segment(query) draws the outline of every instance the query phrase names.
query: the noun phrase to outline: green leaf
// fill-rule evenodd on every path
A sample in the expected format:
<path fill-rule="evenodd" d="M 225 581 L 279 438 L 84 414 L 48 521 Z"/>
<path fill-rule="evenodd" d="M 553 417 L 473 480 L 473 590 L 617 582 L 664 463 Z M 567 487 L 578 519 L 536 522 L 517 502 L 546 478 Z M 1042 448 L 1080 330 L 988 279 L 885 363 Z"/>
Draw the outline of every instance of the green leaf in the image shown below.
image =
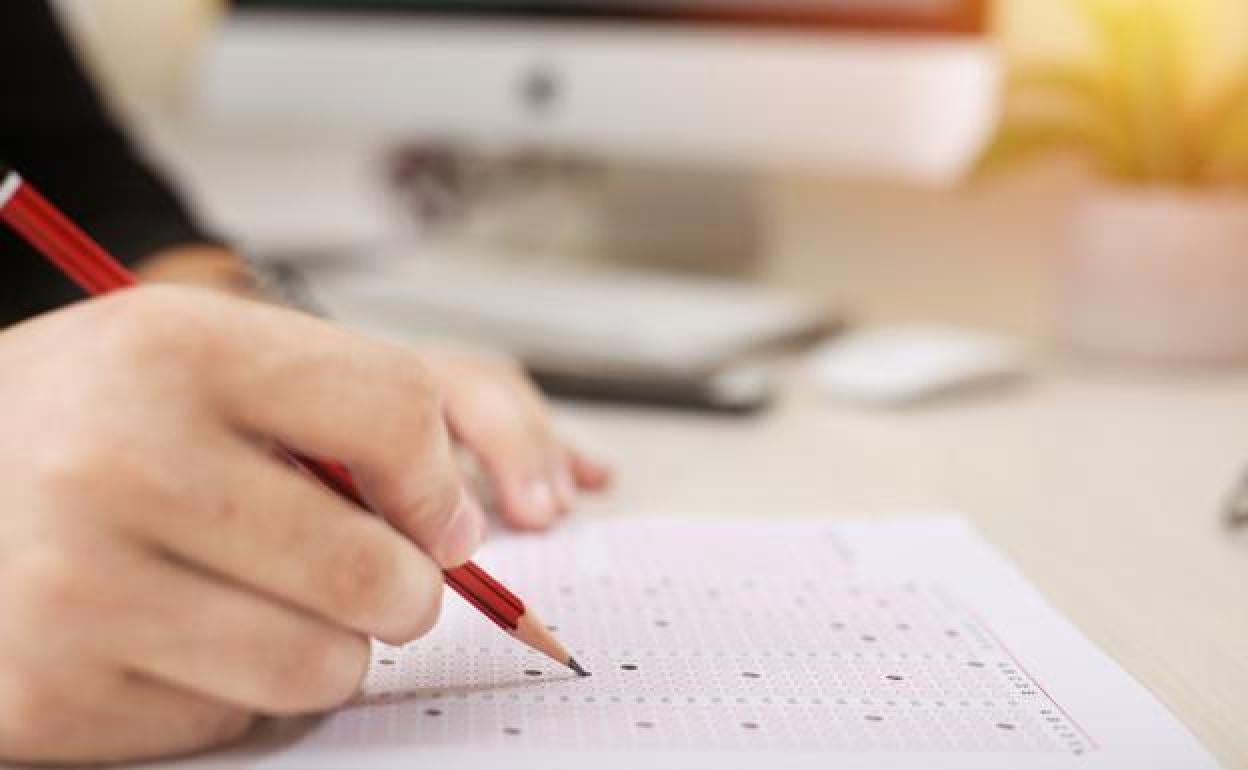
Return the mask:
<path fill-rule="evenodd" d="M 1017 121 L 1023 121 L 1039 113 L 1039 119 L 1051 122 L 1059 117 L 1070 122 L 1073 131 L 1086 133 L 1089 150 L 1102 156 L 1096 159 L 1103 165 L 1119 169 L 1141 165 L 1132 157 L 1133 142 L 1128 119 L 1122 104 L 1102 73 L 1083 66 L 1050 63 L 1012 72 L 1007 78 L 1007 94 L 1004 105 L 1006 115 Z"/>
<path fill-rule="evenodd" d="M 1197 132 L 1200 149 L 1199 161 L 1201 178 L 1224 178 L 1229 173 L 1237 173 L 1248 183 L 1248 61 L 1245 61 L 1243 75 L 1226 86 L 1199 120 Z"/>
<path fill-rule="evenodd" d="M 1098 44 L 1097 58 L 1107 86 L 1107 98 L 1118 102 L 1125 136 L 1131 137 L 1138 164 L 1146 178 L 1158 181 L 1179 182 L 1191 177 L 1194 169 L 1183 127 L 1184 102 L 1183 97 L 1187 79 L 1176 30 L 1180 20 L 1157 0 L 1137 0 L 1131 4 L 1109 0 L 1077 0 Z"/>
<path fill-rule="evenodd" d="M 1096 45 L 1101 67 L 1107 70 L 1112 69 L 1113 62 L 1128 45 L 1130 33 L 1128 28 L 1131 20 L 1131 13 L 1123 9 L 1123 3 L 1112 0 L 1073 0 L 1075 8 L 1079 10 L 1093 37 Z"/>
<path fill-rule="evenodd" d="M 1015 69 L 1007 76 L 1003 124 L 996 139 L 983 155 L 979 173 L 1056 149 L 1080 152 L 1116 178 L 1138 182 L 1189 185 L 1238 179 L 1248 184 L 1248 51 L 1241 69 L 1243 75 L 1207 104 L 1197 104 L 1195 68 L 1207 43 L 1208 16 L 1194 13 L 1189 0 L 1066 0 L 1086 25 L 1093 47 L 1090 58 Z M 1242 0 L 1227 0 L 1229 10 Z"/>
<path fill-rule="evenodd" d="M 981 178 L 1044 156 L 1065 153 L 1077 154 L 1090 160 L 1107 173 L 1116 177 L 1131 177 L 1134 170 L 1113 153 L 1106 153 L 1101 139 L 1077 122 L 1060 120 L 1034 120 L 1015 121 L 1006 119 L 999 127 L 993 139 L 981 154 L 972 173 L 972 178 Z"/>
<path fill-rule="evenodd" d="M 1061 63 L 1043 63 L 1024 68 L 1014 69 L 1007 74 L 1005 86 L 1008 99 L 1012 97 L 1028 97 L 1036 95 L 1060 98 L 1079 105 L 1090 112 L 1111 109 L 1109 88 L 1101 73 L 1084 66 Z"/>
<path fill-rule="evenodd" d="M 1153 0 L 1137 11 L 1131 37 L 1131 47 L 1124 52 L 1123 69 L 1128 110 L 1137 139 L 1137 146 L 1145 168 L 1151 178 L 1166 181 L 1184 181 L 1190 177 L 1192 169 L 1181 124 L 1184 107 L 1182 98 L 1184 79 L 1176 46 L 1177 42 L 1169 25 L 1175 22 L 1162 11 L 1157 1 Z"/>

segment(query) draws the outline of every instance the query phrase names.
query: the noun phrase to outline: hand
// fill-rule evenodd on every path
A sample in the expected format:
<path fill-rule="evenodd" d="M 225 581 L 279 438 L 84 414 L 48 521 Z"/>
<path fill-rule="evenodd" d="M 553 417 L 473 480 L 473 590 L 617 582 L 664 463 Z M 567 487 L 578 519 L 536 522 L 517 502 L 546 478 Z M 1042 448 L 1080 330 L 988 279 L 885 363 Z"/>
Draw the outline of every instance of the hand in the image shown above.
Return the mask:
<path fill-rule="evenodd" d="M 484 520 L 462 493 L 436 388 L 415 355 L 291 312 L 195 289 L 143 287 L 91 301 L 15 326 L 0 335 L 0 467 L 0 760 L 31 762 L 119 761 L 181 753 L 226 742 L 242 734 L 256 715 L 294 714 L 331 708 L 352 696 L 367 666 L 370 635 L 397 644 L 422 636 L 435 622 L 443 589 L 441 568 L 466 561 L 479 540 Z M 385 519 L 364 514 L 273 456 L 272 443 L 346 462 Z"/>
<path fill-rule="evenodd" d="M 449 349 L 427 348 L 417 351 L 442 395 L 447 420 L 454 437 L 473 453 L 485 469 L 494 490 L 494 498 L 505 521 L 519 529 L 544 529 L 571 510 L 581 490 L 600 490 L 609 482 L 608 468 L 561 441 L 554 431 L 543 397 L 521 369 L 507 357 Z"/>
<path fill-rule="evenodd" d="M 520 529 L 539 530 L 550 526 L 573 508 L 580 492 L 604 489 L 609 480 L 608 468 L 559 439 L 553 428 L 544 399 L 518 365 L 502 355 L 445 348 L 428 347 L 420 350 L 420 356 L 443 396 L 446 416 L 455 439 L 472 452 L 484 468 L 493 488 L 494 501 L 507 524 Z M 257 296 L 257 289 L 244 260 L 232 252 L 208 245 L 188 245 L 167 250 L 146 259 L 138 273 L 145 282 L 168 282 L 207 286 L 247 296 Z"/>

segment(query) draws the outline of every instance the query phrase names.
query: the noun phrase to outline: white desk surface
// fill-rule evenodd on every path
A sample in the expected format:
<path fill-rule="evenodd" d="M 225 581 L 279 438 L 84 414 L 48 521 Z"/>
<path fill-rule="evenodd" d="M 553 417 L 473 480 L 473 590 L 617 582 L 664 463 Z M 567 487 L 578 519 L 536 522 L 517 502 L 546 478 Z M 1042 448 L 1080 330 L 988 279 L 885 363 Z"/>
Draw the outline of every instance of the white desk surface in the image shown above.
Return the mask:
<path fill-rule="evenodd" d="M 619 480 L 611 495 L 588 506 L 588 512 L 631 512 L 713 515 L 880 515 L 912 507 L 945 506 L 965 512 L 1070 619 L 1170 707 L 1229 768 L 1248 768 L 1248 605 L 1248 537 L 1236 541 L 1219 528 L 1215 513 L 1228 484 L 1248 457 L 1248 432 L 1235 426 L 1248 412 L 1248 381 L 1230 378 L 1201 382 L 1135 381 L 1055 366 L 1024 387 L 960 402 L 895 413 L 871 413 L 824 403 L 803 378 L 795 377 L 775 410 L 751 420 L 581 407 L 564 407 L 563 412 L 615 461 Z"/>
<path fill-rule="evenodd" d="M 776 515 L 825 514 L 873 515 L 913 507 L 945 506 L 963 511 L 1091 638 L 1150 689 L 1230 768 L 1248 769 L 1248 536 L 1235 540 L 1220 528 L 1216 513 L 1234 478 L 1248 466 L 1248 373 L 1170 374 L 1117 371 L 1067 361 L 1053 342 L 1055 255 L 1060 254 L 1064 181 L 965 195 L 790 183 L 769 190 L 770 247 L 763 271 L 771 282 L 822 296 L 869 321 L 930 320 L 972 324 L 1017 334 L 1037 349 L 1037 376 L 1021 388 L 899 413 L 872 413 L 823 402 L 797 372 L 774 410 L 749 420 L 616 408 L 567 406 L 560 409 L 616 462 L 618 484 L 608 498 L 590 503 L 588 512 Z M 243 237 L 271 237 L 286 222 L 294 233 L 325 225 L 315 211 L 356 212 L 341 229 L 344 240 L 370 230 L 377 211 L 361 192 L 353 209 L 307 198 L 309 190 L 343 190 L 343 185 L 297 184 L 296 163 L 264 176 L 201 151 L 180 165 L 201 201 Z M 362 166 L 320 164 L 336 181 L 363 179 Z M 262 179 L 284 180 L 268 202 L 255 189 Z"/>
<path fill-rule="evenodd" d="M 779 193 L 775 250 L 768 269 L 776 283 L 825 287 L 870 319 L 943 318 L 1012 331 L 1036 346 L 1037 376 L 1018 388 L 897 412 L 870 412 L 822 400 L 800 368 L 793 374 L 774 410 L 749 420 L 579 406 L 562 410 L 616 461 L 619 485 L 607 499 L 593 503 L 590 511 L 789 515 L 818 514 L 879 515 L 916 506 L 945 506 L 965 512 L 1069 618 L 1175 712 L 1228 768 L 1248 768 L 1248 536 L 1232 537 L 1220 527 L 1217 512 L 1234 478 L 1248 467 L 1248 372 L 1162 374 L 1081 363 L 1060 354 L 1048 324 L 1055 270 L 1049 256 L 1058 243 L 1043 221 L 1014 222 L 1015 233 L 1031 228 L 1028 243 L 1007 254 L 983 232 L 964 250 L 954 249 L 960 216 L 985 216 L 1003 204 L 986 199 L 934 205 L 924 196 L 880 194 L 908 208 L 906 234 L 858 211 L 881 211 L 881 201 L 811 189 Z M 906 244 L 935 243 L 930 250 L 901 252 Z M 881 259 L 895 249 L 907 259 Z M 840 212 L 840 216 L 820 217 L 817 210 Z"/>

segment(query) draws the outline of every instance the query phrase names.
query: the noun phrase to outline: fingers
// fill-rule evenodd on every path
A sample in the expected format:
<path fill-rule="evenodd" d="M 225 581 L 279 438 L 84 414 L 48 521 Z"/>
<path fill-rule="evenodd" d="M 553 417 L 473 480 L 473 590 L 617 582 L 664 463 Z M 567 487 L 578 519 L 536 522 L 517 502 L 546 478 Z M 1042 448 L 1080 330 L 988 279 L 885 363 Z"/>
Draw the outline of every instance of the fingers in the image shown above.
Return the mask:
<path fill-rule="evenodd" d="M 484 515 L 476 501 L 468 495 L 456 476 L 453 480 L 441 477 L 431 468 L 418 468 L 407 476 L 393 481 L 365 469 L 356 469 L 353 473 L 372 509 L 383 513 L 393 525 L 420 546 L 444 569 L 458 566 L 470 559 L 483 538 L 486 528 Z M 444 453 L 447 465 L 453 465 L 448 445 Z"/>
<path fill-rule="evenodd" d="M 511 526 L 525 530 L 539 530 L 548 527 L 571 508 L 576 499 L 568 479 L 560 477 L 557 458 L 527 431 L 519 430 L 513 425 L 500 424 L 497 430 L 466 443 L 484 467 L 494 489 L 499 511 Z"/>
<path fill-rule="evenodd" d="M 192 480 L 161 508 L 182 507 L 180 516 L 159 516 L 143 521 L 138 537 L 190 564 L 266 595 L 276 597 L 340 626 L 398 645 L 423 635 L 435 623 L 443 591 L 442 573 L 437 563 L 380 518 L 364 514 L 316 482 L 256 448 L 235 439 L 226 439 L 218 446 L 211 442 L 202 447 L 206 463 L 215 462 L 216 473 Z"/>
<path fill-rule="evenodd" d="M 95 751 L 96 757 L 107 761 L 110 754 L 120 759 L 178 755 L 229 745 L 244 737 L 255 724 L 257 717 L 253 712 L 235 707 L 188 692 L 169 687 L 136 675 L 124 675 L 118 686 L 116 697 L 96 713 L 96 725 L 103 728 L 95 732 L 111 733 L 116 746 L 115 751 Z M 117 733 L 123 731 L 129 733 L 125 742 L 117 741 Z M 109 725 L 116 725 L 116 730 L 109 730 Z"/>
<path fill-rule="evenodd" d="M 493 487 L 500 514 L 508 524 L 522 530 L 539 530 L 547 528 L 574 509 L 582 491 L 600 491 L 608 485 L 610 477 L 608 468 L 575 449 L 565 448 L 545 425 L 539 431 L 517 421 L 495 423 L 491 431 L 460 438 L 482 464 Z"/>
<path fill-rule="evenodd" d="M 610 471 L 608 467 L 578 450 L 569 448 L 566 452 L 566 463 L 578 487 L 583 490 L 592 491 L 599 491 L 606 488 L 610 482 Z"/>
<path fill-rule="evenodd" d="M 20 759 L 25 763 L 57 764 L 104 763 L 139 760 L 183 754 L 231 743 L 246 734 L 255 720 L 250 712 L 114 670 L 102 671 L 63 662 L 39 670 L 39 675 L 23 677 L 9 675 L 0 680 L 0 761 Z"/>
<path fill-rule="evenodd" d="M 3 563 L 8 577 L 0 594 L 5 610 L 0 637 L 0 757 L 47 761 L 126 759 L 188 751 L 230 740 L 246 729 L 250 712 L 285 714 L 326 709 L 352 696 L 367 665 L 369 641 L 278 602 L 214 580 L 122 540 L 97 533 L 72 542 L 46 543 L 13 555 Z"/>
<path fill-rule="evenodd" d="M 494 489 L 500 512 L 508 524 L 523 530 L 540 530 L 548 527 L 573 510 L 582 491 L 600 491 L 609 484 L 610 474 L 608 468 L 578 451 L 562 447 L 554 437 L 517 435 L 501 426 L 494 434 L 477 439 L 469 446 L 484 467 Z"/>
<path fill-rule="evenodd" d="M 423 355 L 444 395 L 445 411 L 453 436 L 474 454 L 487 473 L 503 518 L 514 527 L 536 531 L 548 527 L 573 509 L 581 489 L 600 489 L 606 482 L 605 468 L 563 447 L 553 431 L 550 416 L 542 396 L 518 367 L 491 357 L 424 351 Z"/>
<path fill-rule="evenodd" d="M 371 504 L 445 568 L 466 562 L 476 547 L 484 524 L 477 511 L 464 497 L 452 455 L 438 388 L 433 385 L 417 357 L 403 348 L 375 341 L 291 312 L 255 304 L 233 303 L 230 311 L 247 325 L 227 343 L 231 350 L 219 371 L 212 373 L 213 388 L 229 420 L 244 433 L 278 442 L 309 455 L 335 458 L 351 468 Z"/>
<path fill-rule="evenodd" d="M 505 519 L 516 528 L 533 530 L 546 528 L 571 507 L 574 497 L 566 481 L 559 478 L 557 458 L 544 425 L 544 415 L 495 381 L 464 381 L 460 391 L 447 397 L 447 417 L 453 434 L 480 462 L 493 486 L 496 500 Z"/>
<path fill-rule="evenodd" d="M 139 564 L 98 587 L 92 595 L 66 610 L 82 619 L 90 616 L 95 637 L 91 645 L 94 654 L 166 685 L 247 710 L 279 715 L 324 711 L 342 704 L 354 695 L 368 665 L 369 640 L 277 602 L 194 573 L 150 555 Z M 125 612 L 108 612 L 124 602 Z"/>

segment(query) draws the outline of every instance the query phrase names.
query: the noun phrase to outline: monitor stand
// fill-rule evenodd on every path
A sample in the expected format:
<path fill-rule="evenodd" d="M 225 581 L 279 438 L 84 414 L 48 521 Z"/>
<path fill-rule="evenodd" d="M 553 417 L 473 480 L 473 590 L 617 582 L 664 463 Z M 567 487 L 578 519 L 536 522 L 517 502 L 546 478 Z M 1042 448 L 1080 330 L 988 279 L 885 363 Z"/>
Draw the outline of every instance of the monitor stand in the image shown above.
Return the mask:
<path fill-rule="evenodd" d="M 628 163 L 610 166 L 604 175 L 600 234 L 602 255 L 609 261 L 632 266 L 731 277 L 750 277 L 759 271 L 766 240 L 765 214 L 758 177 L 750 172 L 668 165 Z"/>
<path fill-rule="evenodd" d="M 765 214 L 758 174 L 722 166 L 606 158 L 578 152 L 516 147 L 501 150 L 418 140 L 401 144 L 388 154 L 389 188 L 424 238 L 542 262 L 568 260 L 747 279 L 758 271 L 765 246 Z"/>

